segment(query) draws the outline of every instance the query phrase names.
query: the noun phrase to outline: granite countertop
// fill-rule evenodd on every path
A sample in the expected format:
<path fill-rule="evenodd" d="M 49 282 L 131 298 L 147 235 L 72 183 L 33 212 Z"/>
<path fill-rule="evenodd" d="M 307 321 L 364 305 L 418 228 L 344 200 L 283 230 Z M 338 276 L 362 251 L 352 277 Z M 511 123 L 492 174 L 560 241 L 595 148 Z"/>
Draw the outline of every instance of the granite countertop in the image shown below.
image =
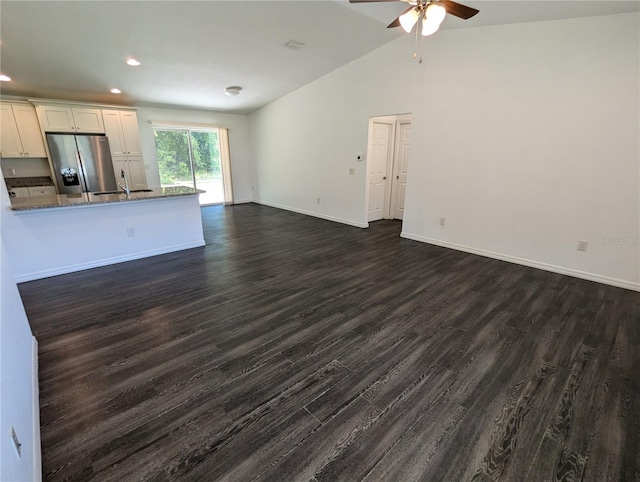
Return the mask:
<path fill-rule="evenodd" d="M 94 193 L 66 194 L 53 196 L 44 196 L 17 198 L 11 198 L 11 209 L 15 211 L 26 211 L 30 210 L 79 206 L 99 205 L 113 203 L 132 202 L 136 201 L 194 195 L 205 192 L 204 191 L 184 186 L 175 186 L 143 190 L 136 192 L 131 192 L 129 199 L 124 192 L 116 194 L 97 195 Z"/>

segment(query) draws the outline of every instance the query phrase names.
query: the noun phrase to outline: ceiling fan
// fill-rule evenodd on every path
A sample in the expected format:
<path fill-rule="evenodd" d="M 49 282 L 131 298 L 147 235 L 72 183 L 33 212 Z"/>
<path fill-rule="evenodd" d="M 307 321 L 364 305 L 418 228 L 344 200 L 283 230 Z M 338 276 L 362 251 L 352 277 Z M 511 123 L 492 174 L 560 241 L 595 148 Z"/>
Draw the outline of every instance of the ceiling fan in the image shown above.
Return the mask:
<path fill-rule="evenodd" d="M 457 3 L 451 0 L 349 0 L 350 3 L 384 2 L 395 1 L 403 1 L 412 5 L 396 19 L 386 28 L 402 27 L 408 34 L 418 22 L 422 18 L 422 36 L 427 36 L 436 32 L 439 28 L 447 13 L 466 20 L 477 14 L 480 10 Z"/>

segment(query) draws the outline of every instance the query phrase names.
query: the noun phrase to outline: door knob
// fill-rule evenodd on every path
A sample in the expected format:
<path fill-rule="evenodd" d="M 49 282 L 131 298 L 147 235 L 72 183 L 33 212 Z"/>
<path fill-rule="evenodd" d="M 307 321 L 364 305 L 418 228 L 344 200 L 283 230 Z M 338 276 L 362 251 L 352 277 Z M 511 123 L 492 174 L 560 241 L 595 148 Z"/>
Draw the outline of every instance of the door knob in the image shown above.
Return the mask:
<path fill-rule="evenodd" d="M 388 178 L 385 176 L 384 175 L 383 180 L 386 180 Z"/>

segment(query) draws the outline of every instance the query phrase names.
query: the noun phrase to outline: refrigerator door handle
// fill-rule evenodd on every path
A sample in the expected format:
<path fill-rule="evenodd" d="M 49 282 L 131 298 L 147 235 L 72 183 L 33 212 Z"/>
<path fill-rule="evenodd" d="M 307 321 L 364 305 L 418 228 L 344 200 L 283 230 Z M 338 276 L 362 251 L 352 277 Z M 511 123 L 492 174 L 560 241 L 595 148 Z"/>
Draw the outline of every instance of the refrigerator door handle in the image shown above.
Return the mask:
<path fill-rule="evenodd" d="M 82 158 L 82 154 L 80 151 L 76 151 L 76 157 L 79 169 L 82 174 L 83 191 L 88 193 L 88 187 L 86 183 L 87 175 L 85 168 L 84 161 Z"/>

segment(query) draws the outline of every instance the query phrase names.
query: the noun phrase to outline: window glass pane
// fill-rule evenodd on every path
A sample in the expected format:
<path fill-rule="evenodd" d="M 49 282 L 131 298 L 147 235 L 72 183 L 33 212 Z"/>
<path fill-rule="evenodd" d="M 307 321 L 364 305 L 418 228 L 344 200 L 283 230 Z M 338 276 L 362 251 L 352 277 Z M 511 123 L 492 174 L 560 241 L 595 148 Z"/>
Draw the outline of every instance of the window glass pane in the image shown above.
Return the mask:
<path fill-rule="evenodd" d="M 189 144 L 188 131 L 172 130 L 155 130 L 156 148 L 161 186 L 187 186 L 194 187 L 191 162 L 189 152 Z"/>
<path fill-rule="evenodd" d="M 219 203 L 224 203 L 224 192 L 221 168 L 220 149 L 218 130 L 204 130 L 174 129 L 166 130 L 154 129 L 161 186 L 191 186 L 206 192 L 199 195 L 200 205 Z"/>
<path fill-rule="evenodd" d="M 196 181 L 196 187 L 207 192 L 200 195 L 200 204 L 205 204 L 220 203 L 224 202 L 224 193 L 222 179 L 218 131 L 196 131 L 191 131 L 191 144 Z"/>

